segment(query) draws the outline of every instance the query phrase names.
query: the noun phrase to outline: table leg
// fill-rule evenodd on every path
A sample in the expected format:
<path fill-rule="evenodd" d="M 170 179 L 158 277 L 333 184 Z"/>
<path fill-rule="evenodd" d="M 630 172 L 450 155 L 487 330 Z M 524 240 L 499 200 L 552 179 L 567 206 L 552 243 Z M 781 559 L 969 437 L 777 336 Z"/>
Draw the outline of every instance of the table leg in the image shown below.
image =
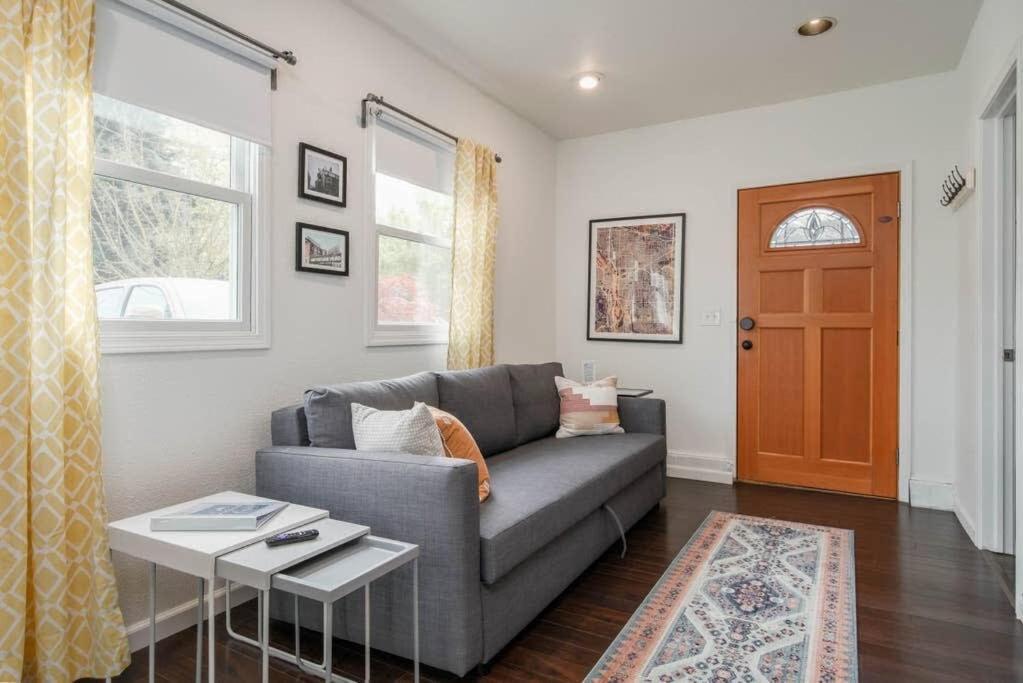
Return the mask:
<path fill-rule="evenodd" d="M 260 592 L 260 603 L 261 607 L 260 618 L 260 627 L 262 650 L 262 679 L 263 683 L 268 683 L 269 679 L 269 590 L 265 590 Z"/>
<path fill-rule="evenodd" d="M 332 647 L 333 603 L 323 603 L 323 658 L 325 674 L 323 679 L 328 683 L 332 683 Z"/>
<path fill-rule="evenodd" d="M 296 660 L 300 660 L 301 656 L 300 651 L 300 634 L 299 613 L 298 596 L 296 593 L 293 597 L 294 613 L 294 638 L 295 654 Z"/>
<path fill-rule="evenodd" d="M 148 679 L 149 683 L 155 683 L 155 654 L 156 632 L 157 623 L 156 616 L 156 564 L 150 561 L 149 566 L 149 616 L 150 620 L 149 629 L 148 662 L 149 669 L 148 674 Z"/>
<path fill-rule="evenodd" d="M 414 683 L 419 683 L 420 678 L 419 667 L 419 616 L 418 603 L 419 599 L 418 592 L 418 558 L 414 558 L 412 563 L 413 575 L 413 643 L 414 665 Z"/>
<path fill-rule="evenodd" d="M 371 612 L 370 603 L 370 583 L 367 583 L 364 588 L 365 604 L 365 616 L 364 620 L 365 626 L 364 646 L 365 650 L 364 654 L 365 668 L 364 678 L 367 683 L 370 681 L 370 654 L 371 650 L 370 639 L 371 626 L 370 621 Z"/>
<path fill-rule="evenodd" d="M 215 626 L 214 622 L 215 608 L 215 578 L 211 576 L 208 582 L 208 589 L 207 593 L 208 599 L 207 611 L 210 616 L 210 622 L 208 630 L 208 683 L 215 683 Z"/>
<path fill-rule="evenodd" d="M 204 610 L 205 594 L 204 579 L 199 577 L 197 581 L 197 626 L 195 679 L 196 683 L 201 683 L 202 677 L 201 672 L 203 656 L 202 647 L 204 624 Z"/>

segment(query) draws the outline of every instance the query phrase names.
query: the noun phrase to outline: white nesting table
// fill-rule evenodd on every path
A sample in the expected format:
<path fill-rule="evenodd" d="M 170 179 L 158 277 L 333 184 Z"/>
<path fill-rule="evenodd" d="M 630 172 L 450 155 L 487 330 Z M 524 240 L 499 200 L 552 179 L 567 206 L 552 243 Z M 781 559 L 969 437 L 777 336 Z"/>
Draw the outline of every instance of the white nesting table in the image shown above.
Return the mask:
<path fill-rule="evenodd" d="M 268 682 L 270 656 L 290 662 L 306 673 L 323 677 L 327 683 L 355 683 L 332 672 L 333 609 L 335 602 L 359 589 L 363 589 L 365 609 L 364 654 L 365 681 L 370 681 L 370 586 L 373 581 L 408 563 L 412 563 L 413 658 L 415 683 L 419 682 L 418 575 L 419 549 L 417 545 L 366 535 L 368 528 L 326 518 L 306 526 L 320 531 L 320 536 L 314 541 L 269 548 L 263 543 L 258 543 L 217 558 L 217 575 L 228 580 L 228 596 L 232 580 L 259 588 L 259 616 L 256 640 L 237 633 L 231 628 L 231 608 L 228 602 L 226 611 L 227 631 L 232 638 L 262 649 L 262 682 Z M 292 594 L 294 607 L 294 654 L 269 645 L 269 593 L 271 588 Z M 321 602 L 323 618 L 323 663 L 316 663 L 302 658 L 300 652 L 300 624 L 298 604 L 299 597 Z"/>
<path fill-rule="evenodd" d="M 334 602 L 362 588 L 364 596 L 364 655 L 365 681 L 370 681 L 370 586 L 373 581 L 408 563 L 412 563 L 412 620 L 414 683 L 419 683 L 418 568 L 419 549 L 417 545 L 367 535 L 354 542 L 318 556 L 306 562 L 274 574 L 271 583 L 274 589 L 294 595 L 295 641 L 295 656 L 284 656 L 308 673 L 323 675 L 326 683 L 352 683 L 332 673 L 332 656 L 331 647 Z M 299 621 L 298 600 L 299 596 L 323 603 L 323 620 L 324 660 L 322 665 L 313 664 L 301 658 L 299 651 Z"/>
<path fill-rule="evenodd" d="M 296 657 L 269 645 L 269 593 L 273 582 L 279 573 L 294 568 L 304 562 L 332 556 L 331 551 L 354 541 L 368 534 L 370 527 L 329 519 L 321 519 L 298 529 L 315 529 L 320 533 L 315 540 L 272 547 L 261 541 L 219 557 L 216 561 L 216 575 L 227 580 L 225 619 L 229 636 L 259 648 L 262 653 L 262 682 L 267 683 L 269 675 L 269 655 L 273 655 L 302 667 L 302 661 L 298 656 L 296 635 Z M 236 633 L 231 626 L 231 607 L 229 599 L 231 583 L 239 583 L 253 587 L 259 591 L 257 640 Z M 324 633 L 324 651 L 330 653 L 331 637 L 328 625 Z M 330 663 L 329 654 L 326 660 L 328 672 Z"/>
<path fill-rule="evenodd" d="M 215 582 L 218 557 L 262 541 L 272 536 L 328 517 L 328 511 L 294 504 L 290 504 L 261 527 L 253 531 L 197 531 L 193 532 L 151 531 L 150 525 L 151 518 L 185 510 L 202 503 L 256 500 L 266 500 L 259 497 L 227 491 L 124 519 L 108 524 L 110 549 L 147 561 L 149 565 L 150 619 L 149 642 L 149 682 L 155 681 L 156 585 L 156 566 L 159 565 L 198 577 L 198 628 L 196 670 L 196 681 L 201 677 L 201 647 L 204 593 L 204 581 L 208 586 L 206 597 L 211 628 L 215 611 Z M 215 653 L 212 627 L 208 642 L 208 682 L 215 683 Z"/>

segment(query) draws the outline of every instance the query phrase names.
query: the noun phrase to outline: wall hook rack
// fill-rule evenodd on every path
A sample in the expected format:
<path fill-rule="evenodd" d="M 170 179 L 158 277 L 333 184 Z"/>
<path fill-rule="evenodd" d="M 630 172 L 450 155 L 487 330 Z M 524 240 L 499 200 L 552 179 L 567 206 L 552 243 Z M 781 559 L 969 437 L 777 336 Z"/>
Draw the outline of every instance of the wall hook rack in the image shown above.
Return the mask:
<path fill-rule="evenodd" d="M 969 168 L 964 175 L 956 165 L 943 181 L 942 186 L 942 195 L 939 201 L 942 206 L 950 207 L 954 210 L 959 208 L 973 192 L 976 184 L 976 172 L 974 168 Z"/>

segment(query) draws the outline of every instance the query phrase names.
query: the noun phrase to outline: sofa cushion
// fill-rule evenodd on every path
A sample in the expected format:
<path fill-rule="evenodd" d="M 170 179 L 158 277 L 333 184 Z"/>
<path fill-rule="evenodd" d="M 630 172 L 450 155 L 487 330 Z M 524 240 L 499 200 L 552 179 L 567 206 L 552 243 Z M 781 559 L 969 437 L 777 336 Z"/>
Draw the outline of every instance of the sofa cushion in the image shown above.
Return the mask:
<path fill-rule="evenodd" d="M 624 432 L 619 420 L 617 389 L 617 376 L 610 376 L 593 382 L 581 383 L 559 376 L 555 380 L 560 396 L 560 426 L 555 435 L 559 438 L 567 438 L 578 436 L 610 434 Z"/>
<path fill-rule="evenodd" d="M 439 402 L 438 407 L 458 418 L 471 433 L 484 456 L 490 456 L 514 447 L 516 443 L 516 428 L 511 386 L 507 367 L 499 365 L 469 370 L 436 373 Z"/>
<path fill-rule="evenodd" d="M 352 425 L 356 451 L 393 452 L 427 456 L 445 457 L 445 449 L 440 432 L 434 418 L 431 407 L 421 402 L 416 402 L 410 410 L 381 410 L 354 402 L 350 406 L 352 413 Z"/>
<path fill-rule="evenodd" d="M 416 401 L 438 406 L 437 380 L 432 373 L 425 372 L 401 378 L 313 387 L 305 392 L 305 411 L 310 445 L 316 447 L 354 449 L 355 445 L 352 429 L 351 403 L 355 402 L 382 410 L 405 410 L 411 408 Z"/>
<path fill-rule="evenodd" d="M 489 473 L 486 461 L 470 432 L 458 418 L 438 408 L 431 407 L 430 409 L 441 438 L 445 457 L 471 460 L 476 464 L 478 473 L 478 496 L 480 504 L 489 497 L 491 491 Z"/>
<path fill-rule="evenodd" d="M 563 375 L 562 363 L 553 362 L 541 364 L 530 364 L 508 365 L 516 423 L 516 446 L 553 434 L 558 427 L 559 421 L 559 397 L 554 378 Z"/>
<path fill-rule="evenodd" d="M 494 489 L 488 502 L 480 508 L 481 560 L 481 577 L 485 584 L 493 584 L 514 567 L 598 508 L 606 501 L 652 468 L 661 466 L 666 456 L 665 438 L 659 435 L 636 433 L 580 437 L 572 439 L 546 438 L 523 445 L 487 460 Z"/>

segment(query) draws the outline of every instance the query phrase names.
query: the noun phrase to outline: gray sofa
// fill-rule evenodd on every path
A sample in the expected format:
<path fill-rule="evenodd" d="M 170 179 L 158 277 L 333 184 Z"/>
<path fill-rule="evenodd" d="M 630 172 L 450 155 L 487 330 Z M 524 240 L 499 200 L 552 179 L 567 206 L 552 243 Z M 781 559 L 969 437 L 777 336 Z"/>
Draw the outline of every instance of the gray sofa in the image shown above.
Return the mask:
<path fill-rule="evenodd" d="M 277 410 L 272 415 L 272 446 L 256 453 L 257 494 L 329 510 L 332 518 L 370 525 L 374 534 L 420 544 L 421 657 L 424 663 L 462 676 L 476 665 L 489 661 L 620 536 L 616 519 L 627 529 L 658 504 L 665 491 L 666 461 L 664 401 L 655 399 L 620 398 L 619 409 L 624 434 L 555 439 L 560 405 L 553 378 L 563 372 L 559 362 L 536 365 L 498 365 L 471 371 L 424 373 L 398 379 L 317 387 L 306 392 L 304 403 Z M 489 465 L 493 493 L 485 503 L 477 502 L 477 465 L 467 460 L 354 450 L 350 405 L 353 401 L 382 409 L 406 409 L 418 400 L 455 414 L 474 436 Z M 405 657 L 411 657 L 410 567 L 373 584 L 371 632 L 372 646 Z M 334 634 L 361 643 L 363 613 L 361 596 L 351 596 L 335 608 Z M 280 594 L 272 600 L 274 617 L 293 622 L 291 600 Z M 321 628 L 320 609 L 312 604 L 302 605 L 302 626 Z"/>

